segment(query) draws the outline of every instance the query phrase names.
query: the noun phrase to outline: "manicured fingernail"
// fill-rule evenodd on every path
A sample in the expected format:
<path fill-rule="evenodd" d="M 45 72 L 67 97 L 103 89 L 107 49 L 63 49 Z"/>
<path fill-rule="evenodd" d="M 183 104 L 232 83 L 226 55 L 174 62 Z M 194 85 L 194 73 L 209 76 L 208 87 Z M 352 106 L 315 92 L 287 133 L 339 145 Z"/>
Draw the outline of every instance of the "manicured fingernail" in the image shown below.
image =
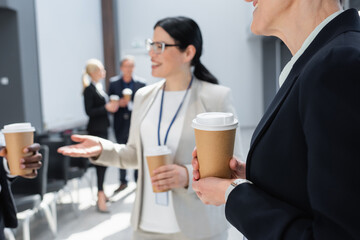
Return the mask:
<path fill-rule="evenodd" d="M 23 152 L 26 153 L 30 152 L 29 151 L 28 147 L 27 149 L 26 147 Z"/>
<path fill-rule="evenodd" d="M 25 165 L 24 164 L 20 164 L 20 168 L 23 169 L 25 169 Z"/>
<path fill-rule="evenodd" d="M 20 162 L 23 163 L 26 161 L 24 159 L 20 159 Z"/>

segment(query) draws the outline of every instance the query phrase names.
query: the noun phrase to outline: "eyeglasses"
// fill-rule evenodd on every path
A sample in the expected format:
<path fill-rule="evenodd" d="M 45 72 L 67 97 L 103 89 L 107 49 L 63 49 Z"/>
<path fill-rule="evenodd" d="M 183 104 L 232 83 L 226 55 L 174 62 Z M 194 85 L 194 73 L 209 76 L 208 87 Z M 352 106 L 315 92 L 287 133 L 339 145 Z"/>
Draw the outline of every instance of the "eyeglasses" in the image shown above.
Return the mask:
<path fill-rule="evenodd" d="M 163 42 L 154 42 L 150 39 L 146 39 L 145 44 L 147 52 L 148 51 L 152 50 L 155 54 L 159 54 L 163 53 L 166 47 L 179 46 L 181 45 L 177 44 L 167 44 Z"/>

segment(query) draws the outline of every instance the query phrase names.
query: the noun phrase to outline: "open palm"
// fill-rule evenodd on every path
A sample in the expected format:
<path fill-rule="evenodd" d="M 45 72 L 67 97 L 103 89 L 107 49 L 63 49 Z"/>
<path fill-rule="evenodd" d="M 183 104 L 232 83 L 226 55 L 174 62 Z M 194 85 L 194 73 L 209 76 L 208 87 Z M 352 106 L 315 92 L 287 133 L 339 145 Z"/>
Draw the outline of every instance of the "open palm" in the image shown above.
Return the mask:
<path fill-rule="evenodd" d="M 99 138 L 94 136 L 86 135 L 72 135 L 71 138 L 74 142 L 78 142 L 78 144 L 76 144 L 60 147 L 57 151 L 62 154 L 65 155 L 73 157 L 96 157 L 100 155 L 102 151 L 102 147 L 99 141 Z"/>

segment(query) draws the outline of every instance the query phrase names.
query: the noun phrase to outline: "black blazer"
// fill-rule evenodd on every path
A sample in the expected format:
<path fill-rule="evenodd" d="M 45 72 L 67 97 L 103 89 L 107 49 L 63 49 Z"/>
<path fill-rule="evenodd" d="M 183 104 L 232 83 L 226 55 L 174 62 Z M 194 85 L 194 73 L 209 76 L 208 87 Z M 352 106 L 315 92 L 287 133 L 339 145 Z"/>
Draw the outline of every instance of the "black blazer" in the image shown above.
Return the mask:
<path fill-rule="evenodd" d="M 253 184 L 241 184 L 230 193 L 226 205 L 226 216 L 229 222 L 245 235 L 249 240 L 280 239 L 292 240 L 303 239 L 341 240 L 360 239 L 360 96 L 360 24 L 358 12 L 353 8 L 342 13 L 326 25 L 295 64 L 283 85 L 280 89 L 254 132 L 247 160 L 247 177 Z"/>
<path fill-rule="evenodd" d="M 3 158 L 1 156 L 0 159 L 0 183 L 1 187 L 0 198 L 0 218 L 2 218 L 4 222 L 5 227 L 15 228 L 17 227 L 17 223 L 16 210 L 13 199 L 10 186 L 10 183 L 7 177 L 7 173 L 4 168 L 3 162 Z M 4 232 L 3 231 L 3 229 L 0 229 L 0 231 Z"/>
<path fill-rule="evenodd" d="M 84 101 L 86 114 L 89 116 L 89 119 L 87 127 L 88 132 L 92 133 L 96 133 L 100 132 L 102 133 L 107 132 L 107 129 L 110 125 L 107 111 L 105 108 L 106 100 L 97 90 L 95 86 L 91 83 L 84 91 Z"/>
<path fill-rule="evenodd" d="M 125 144 L 127 141 L 129 134 L 130 123 L 131 115 L 131 111 L 129 111 L 127 107 L 124 108 L 120 107 L 116 113 L 114 115 L 114 129 L 118 144 L 119 143 Z M 123 79 L 119 77 L 118 80 L 111 82 L 109 88 L 108 95 L 117 95 L 121 98 L 122 96 L 123 98 L 122 91 L 125 87 L 126 89 Z M 132 81 L 132 90 L 133 92 L 132 97 L 132 101 L 134 98 L 135 94 L 137 90 L 145 86 L 145 83 L 144 83 L 139 80 L 133 78 Z"/>

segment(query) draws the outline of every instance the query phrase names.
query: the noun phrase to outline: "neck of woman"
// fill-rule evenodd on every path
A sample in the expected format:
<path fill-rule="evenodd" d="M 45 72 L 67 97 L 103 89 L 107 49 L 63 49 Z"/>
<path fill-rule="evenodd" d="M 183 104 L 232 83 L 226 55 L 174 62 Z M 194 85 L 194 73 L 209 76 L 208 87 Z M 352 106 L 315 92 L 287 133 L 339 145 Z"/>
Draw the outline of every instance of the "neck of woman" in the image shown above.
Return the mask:
<path fill-rule="evenodd" d="M 95 84 L 99 82 L 100 79 L 95 78 L 91 78 L 91 82 L 95 83 Z"/>
<path fill-rule="evenodd" d="M 181 71 L 166 78 L 166 84 L 165 91 L 182 91 L 187 89 L 192 77 L 192 74 L 189 67 L 189 69 L 186 71 Z"/>
<path fill-rule="evenodd" d="M 283 21 L 280 20 L 280 24 L 278 24 L 278 28 L 273 30 L 274 34 L 270 34 L 276 36 L 282 40 L 289 49 L 294 56 L 298 50 L 299 50 L 306 39 L 317 26 L 328 17 L 334 13 L 341 10 L 341 6 L 335 1 L 328 1 L 321 0 L 317 1 L 311 0 L 307 0 L 303 1 L 298 1 L 285 16 L 281 17 Z"/>

